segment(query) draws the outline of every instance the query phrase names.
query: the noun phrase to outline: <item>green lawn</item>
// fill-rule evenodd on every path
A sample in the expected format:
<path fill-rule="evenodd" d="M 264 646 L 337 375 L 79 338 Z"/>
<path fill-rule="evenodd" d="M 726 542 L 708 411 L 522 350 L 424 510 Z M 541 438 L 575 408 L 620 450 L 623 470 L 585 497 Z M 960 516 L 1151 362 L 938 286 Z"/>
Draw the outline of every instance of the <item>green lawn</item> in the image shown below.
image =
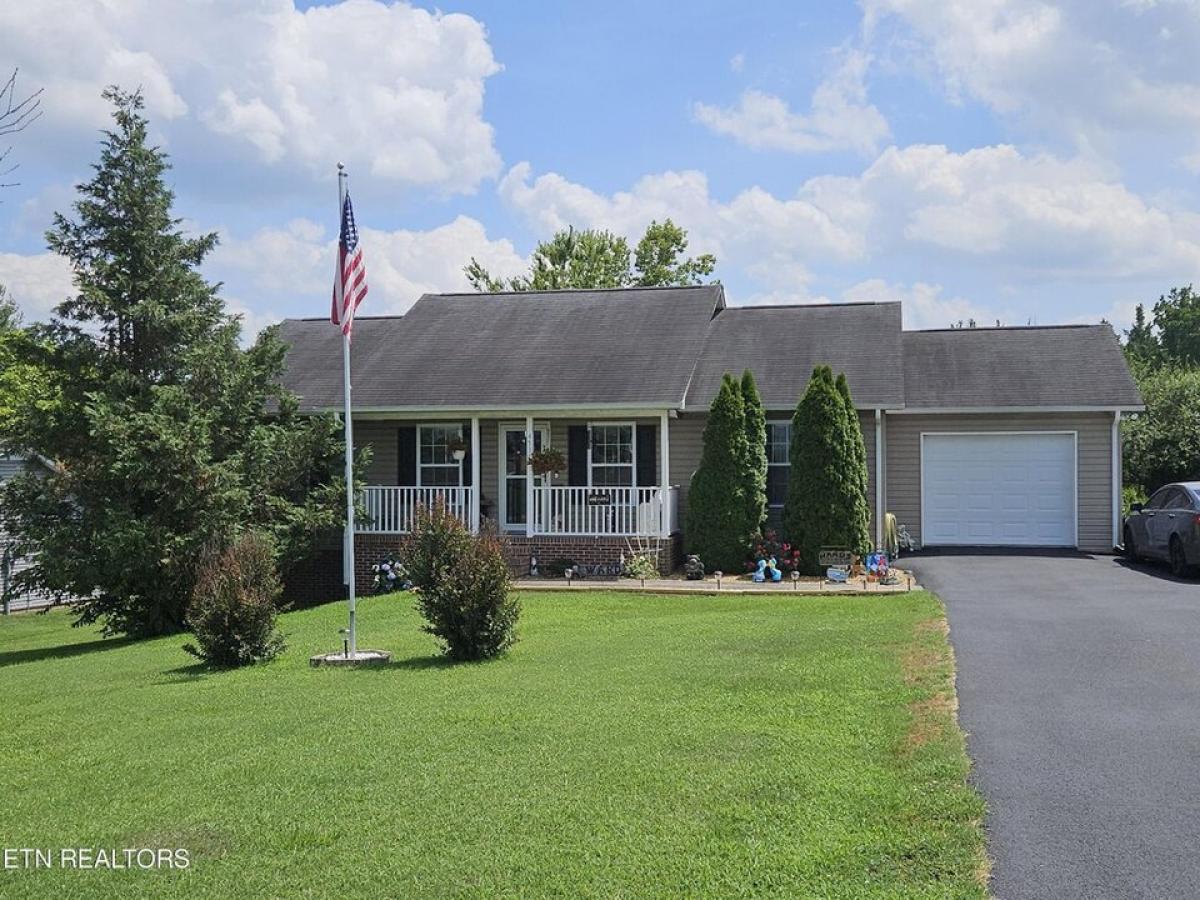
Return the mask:
<path fill-rule="evenodd" d="M 506 658 L 486 664 L 444 666 L 406 598 L 372 598 L 359 605 L 364 644 L 393 650 L 396 662 L 385 671 L 311 669 L 308 655 L 338 646 L 345 606 L 335 604 L 283 616 L 289 650 L 272 664 L 231 672 L 205 672 L 180 650 L 183 637 L 136 643 L 100 642 L 95 632 L 69 628 L 65 613 L 0 619 L 0 847 L 184 847 L 193 859 L 187 871 L 0 871 L 0 896 L 91 897 L 112 896 L 658 896 L 983 897 L 982 799 L 965 783 L 968 765 L 953 714 L 952 677 L 940 603 L 926 592 L 882 597 L 664 597 L 598 593 L 525 594 L 520 643 Z"/>

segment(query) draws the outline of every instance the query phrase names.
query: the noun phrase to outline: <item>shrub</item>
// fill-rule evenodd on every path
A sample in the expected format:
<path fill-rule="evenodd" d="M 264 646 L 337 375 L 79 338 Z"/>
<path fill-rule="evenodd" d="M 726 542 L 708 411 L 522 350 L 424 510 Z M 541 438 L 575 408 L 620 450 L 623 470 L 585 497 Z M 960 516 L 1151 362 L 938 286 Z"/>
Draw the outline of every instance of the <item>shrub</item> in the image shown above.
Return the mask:
<path fill-rule="evenodd" d="M 389 552 L 381 562 L 372 566 L 373 578 L 373 589 L 376 594 L 384 594 L 408 590 L 411 586 L 406 568 L 396 555 Z"/>
<path fill-rule="evenodd" d="M 744 476 L 748 521 L 751 533 L 757 535 L 761 533 L 767 518 L 767 499 L 766 488 L 768 469 L 766 446 L 766 413 L 752 372 L 748 369 L 743 372 L 740 385 L 743 400 L 747 446 L 747 454 L 744 466 Z"/>
<path fill-rule="evenodd" d="M 413 532 L 406 544 L 405 558 L 410 577 L 417 588 L 417 607 L 426 621 L 424 630 L 436 637 L 449 657 L 456 660 L 478 660 L 494 657 L 509 648 L 516 640 L 515 630 L 520 611 L 519 602 L 510 593 L 510 578 L 504 555 L 502 539 L 493 529 L 475 536 L 441 503 L 431 509 L 419 508 Z"/>
<path fill-rule="evenodd" d="M 184 645 L 184 650 L 211 665 L 221 667 L 236 667 L 274 658 L 284 647 L 284 641 L 276 626 L 277 604 L 283 588 L 275 566 L 273 542 L 263 534 L 251 533 L 242 536 L 226 547 L 206 551 L 201 558 L 195 587 L 187 616 L 187 623 L 196 638 L 197 645 Z"/>
<path fill-rule="evenodd" d="M 688 553 L 698 555 L 708 570 L 736 571 L 744 559 L 751 540 L 752 526 L 748 520 L 744 468 L 747 457 L 744 405 L 739 384 L 727 373 L 711 406 L 703 435 L 703 446 L 700 464 L 692 477 L 688 499 L 685 532 Z"/>
<path fill-rule="evenodd" d="M 556 577 L 563 577 L 568 569 L 574 569 L 577 564 L 573 558 L 557 557 L 542 566 L 542 570 L 546 575 Z"/>
<path fill-rule="evenodd" d="M 863 557 L 872 549 L 870 525 L 869 478 L 866 449 L 858 413 L 854 405 L 845 373 L 839 373 L 835 385 L 844 403 L 850 444 L 853 454 L 850 463 L 852 475 L 857 487 L 852 498 L 854 508 L 852 512 L 850 550 Z"/>
<path fill-rule="evenodd" d="M 861 525 L 862 483 L 856 464 L 856 452 L 845 403 L 828 366 L 817 366 L 793 417 L 789 486 L 783 513 L 783 534 L 799 553 L 799 569 L 805 574 L 820 574 L 819 553 L 824 545 L 855 550 L 863 538 Z"/>

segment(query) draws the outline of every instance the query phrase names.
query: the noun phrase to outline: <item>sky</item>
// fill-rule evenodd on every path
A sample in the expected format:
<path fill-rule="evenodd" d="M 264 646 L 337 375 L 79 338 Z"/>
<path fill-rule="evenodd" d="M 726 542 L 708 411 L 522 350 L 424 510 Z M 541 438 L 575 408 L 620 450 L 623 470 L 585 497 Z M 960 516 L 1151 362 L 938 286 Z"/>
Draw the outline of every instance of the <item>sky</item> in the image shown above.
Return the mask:
<path fill-rule="evenodd" d="M 9 140 L 17 168 L 0 194 L 0 275 L 29 320 L 44 319 L 71 291 L 70 270 L 44 246 L 54 211 L 70 212 L 75 185 L 89 177 L 109 111 L 100 94 L 108 83 L 142 90 L 154 140 L 170 154 L 176 213 L 190 232 L 218 232 L 221 244 L 202 267 L 251 333 L 283 317 L 327 315 L 337 226 L 336 162 L 346 164 L 371 287 L 363 313 L 403 313 L 422 293 L 469 289 L 461 268 L 473 257 L 500 276 L 520 272 L 536 242 L 567 226 L 608 229 L 637 240 L 651 220 L 670 218 L 689 231 L 691 253 L 712 252 L 730 304 L 903 300 L 906 328 L 944 327 L 963 320 L 1012 325 L 1107 321 L 1127 327 L 1135 308 L 1200 273 L 1200 66 L 1200 0 L 869 0 L 837 2 L 674 2 L 451 0 L 438 7 L 359 0 L 322 4 L 275 0 L 46 0 L 0 4 L 0 66 L 19 66 L 19 90 L 43 89 L 41 119 Z"/>

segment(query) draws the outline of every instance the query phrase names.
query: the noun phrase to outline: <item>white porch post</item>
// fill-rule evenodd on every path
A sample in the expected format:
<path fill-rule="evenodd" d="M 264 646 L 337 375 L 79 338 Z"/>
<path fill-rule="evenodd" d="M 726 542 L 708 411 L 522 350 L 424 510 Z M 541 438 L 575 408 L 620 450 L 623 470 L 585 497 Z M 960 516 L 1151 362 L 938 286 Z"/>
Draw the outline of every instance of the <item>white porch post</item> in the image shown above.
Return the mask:
<path fill-rule="evenodd" d="M 534 451 L 534 432 L 533 417 L 527 415 L 525 424 L 526 494 L 526 515 L 525 532 L 527 537 L 532 537 L 534 526 L 534 489 L 533 474 L 530 460 L 530 456 Z"/>
<path fill-rule="evenodd" d="M 876 464 L 875 481 L 875 489 L 876 549 L 882 549 L 884 542 L 884 526 L 885 506 L 884 475 L 885 467 L 884 462 L 883 419 L 883 413 L 882 409 L 875 409 L 875 460 Z"/>
<path fill-rule="evenodd" d="M 1121 417 L 1121 411 L 1114 411 L 1111 429 L 1111 465 L 1113 548 L 1121 545 L 1123 539 L 1122 526 L 1122 462 L 1120 433 Z"/>
<path fill-rule="evenodd" d="M 660 514 L 660 533 L 663 538 L 669 537 L 673 524 L 670 520 L 670 506 L 669 502 L 670 492 L 669 447 L 669 413 L 664 410 L 660 417 L 660 457 L 661 457 L 659 494 Z"/>
<path fill-rule="evenodd" d="M 471 433 L 470 437 L 472 480 L 469 517 L 471 530 L 476 533 L 480 530 L 481 522 L 481 454 L 479 417 L 474 415 L 471 419 Z"/>

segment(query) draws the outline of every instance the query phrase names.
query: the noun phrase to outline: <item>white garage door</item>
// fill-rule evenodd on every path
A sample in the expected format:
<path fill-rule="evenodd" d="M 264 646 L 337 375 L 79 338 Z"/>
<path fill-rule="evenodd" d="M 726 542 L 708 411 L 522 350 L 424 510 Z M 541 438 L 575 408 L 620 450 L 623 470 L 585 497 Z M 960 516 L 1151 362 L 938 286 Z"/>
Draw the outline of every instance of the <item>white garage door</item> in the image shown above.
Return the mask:
<path fill-rule="evenodd" d="M 1076 437 L 1074 433 L 927 434 L 922 434 L 922 540 L 926 545 L 1076 546 Z"/>

